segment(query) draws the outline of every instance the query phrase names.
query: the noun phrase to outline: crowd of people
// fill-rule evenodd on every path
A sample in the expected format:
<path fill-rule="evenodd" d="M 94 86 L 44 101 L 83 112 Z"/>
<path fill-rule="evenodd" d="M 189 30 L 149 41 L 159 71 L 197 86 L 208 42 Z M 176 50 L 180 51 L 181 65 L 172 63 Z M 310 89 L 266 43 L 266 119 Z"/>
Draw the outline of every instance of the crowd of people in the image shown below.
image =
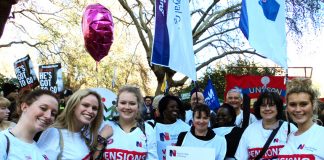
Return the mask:
<path fill-rule="evenodd" d="M 168 155 L 167 146 L 177 146 L 181 148 L 193 147 L 212 150 L 215 156 L 211 158 L 216 160 L 231 159 L 245 160 L 274 159 L 286 160 L 295 159 L 324 160 L 324 146 L 321 142 L 321 136 L 324 132 L 323 122 L 324 112 L 323 104 L 318 101 L 319 94 L 309 79 L 296 78 L 288 81 L 285 100 L 275 92 L 262 92 L 253 104 L 253 114 L 250 110 L 250 99 L 237 88 L 233 88 L 227 92 L 224 103 L 216 110 L 210 110 L 204 99 L 202 92 L 196 91 L 191 95 L 189 108 L 178 97 L 173 95 L 143 96 L 139 87 L 127 85 L 120 88 L 117 94 L 116 107 L 118 115 L 107 121 L 103 120 L 104 105 L 99 94 L 89 89 L 81 89 L 74 92 L 70 90 L 65 91 L 61 100 L 50 91 L 37 89 L 23 92 L 18 94 L 18 88 L 7 84 L 3 89 L 3 95 L 0 99 L 0 159 L 16 160 L 53 160 L 89 160 L 93 159 L 118 160 L 166 160 Z M 202 159 L 210 155 L 200 155 Z"/>

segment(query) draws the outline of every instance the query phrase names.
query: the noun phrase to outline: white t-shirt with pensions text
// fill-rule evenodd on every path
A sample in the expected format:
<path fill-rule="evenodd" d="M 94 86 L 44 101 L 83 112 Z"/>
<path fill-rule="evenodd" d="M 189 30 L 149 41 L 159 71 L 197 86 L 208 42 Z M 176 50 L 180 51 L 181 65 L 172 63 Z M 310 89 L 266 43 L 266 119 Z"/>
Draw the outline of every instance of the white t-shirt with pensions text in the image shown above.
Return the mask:
<path fill-rule="evenodd" d="M 287 144 L 285 146 L 280 152 L 279 160 L 296 160 L 294 159 L 300 160 L 298 159 L 305 160 L 324 160 L 324 142 L 323 138 L 324 132 L 324 127 L 318 125 L 314 123 L 308 130 L 300 135 L 296 136 L 295 134 L 296 132 L 291 133 L 289 136 Z"/>

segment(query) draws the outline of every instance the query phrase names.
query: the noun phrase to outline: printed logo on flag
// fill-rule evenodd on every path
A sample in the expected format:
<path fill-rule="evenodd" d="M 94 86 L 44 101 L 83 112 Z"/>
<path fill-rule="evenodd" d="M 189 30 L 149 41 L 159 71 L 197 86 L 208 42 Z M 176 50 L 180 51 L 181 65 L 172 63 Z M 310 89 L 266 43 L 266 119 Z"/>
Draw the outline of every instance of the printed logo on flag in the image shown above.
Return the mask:
<path fill-rule="evenodd" d="M 247 39 L 252 47 L 259 53 L 283 67 L 286 68 L 288 67 L 287 60 L 287 47 L 286 32 L 285 27 L 286 21 L 285 0 L 242 0 L 241 12 L 239 26 L 244 35 Z"/>
<path fill-rule="evenodd" d="M 170 150 L 169 154 L 171 158 L 172 157 L 176 157 L 176 150 Z"/>
<path fill-rule="evenodd" d="M 275 0 L 259 0 L 259 3 L 262 8 L 264 15 L 266 18 L 272 21 L 275 21 L 279 11 L 280 6 L 278 2 Z"/>
<path fill-rule="evenodd" d="M 305 144 L 300 144 L 297 149 L 303 150 L 305 146 Z"/>
<path fill-rule="evenodd" d="M 211 110 L 215 110 L 219 108 L 220 106 L 218 99 L 217 93 L 214 86 L 213 85 L 211 80 L 209 79 L 207 83 L 207 85 L 203 93 L 203 94 L 205 98 L 205 100 L 204 98 L 206 104 L 208 105 Z"/>
<path fill-rule="evenodd" d="M 138 147 L 142 147 L 142 142 L 136 141 L 136 146 Z"/>
<path fill-rule="evenodd" d="M 168 132 L 164 132 L 166 133 L 160 133 L 160 140 L 163 141 L 169 141 L 170 140 L 170 136 Z"/>

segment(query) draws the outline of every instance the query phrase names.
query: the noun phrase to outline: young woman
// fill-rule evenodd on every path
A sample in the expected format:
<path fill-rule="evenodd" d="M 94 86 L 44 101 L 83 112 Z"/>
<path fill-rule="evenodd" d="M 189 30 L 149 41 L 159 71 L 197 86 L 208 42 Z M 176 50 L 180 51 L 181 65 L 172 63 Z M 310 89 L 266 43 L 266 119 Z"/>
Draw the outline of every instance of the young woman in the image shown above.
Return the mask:
<path fill-rule="evenodd" d="M 324 147 L 322 135 L 324 135 L 324 128 L 313 122 L 317 107 L 318 90 L 312 88 L 312 83 L 310 79 L 293 79 L 292 81 L 288 82 L 286 98 L 287 106 L 286 110 L 291 119 L 297 124 L 298 130 L 293 132 L 289 135 L 287 144 L 285 146 L 280 152 L 280 159 L 299 159 L 320 160 L 324 159 Z"/>
<path fill-rule="evenodd" d="M 8 129 L 0 133 L 0 159 L 27 159 L 48 160 L 48 156 L 37 147 L 36 142 L 33 141 L 33 137 L 37 134 L 36 133 L 44 130 L 53 123 L 55 118 L 58 111 L 58 100 L 52 92 L 47 90 L 35 90 L 31 92 L 26 92 L 21 95 L 18 105 L 17 111 L 21 115 L 19 120 L 16 126 Z"/>
<path fill-rule="evenodd" d="M 123 86 L 119 91 L 117 97 L 117 110 L 119 114 L 119 117 L 115 117 L 113 121 L 109 121 L 104 123 L 111 125 L 113 131 L 113 135 L 107 140 L 107 145 L 103 148 L 97 146 L 97 150 L 103 149 L 102 159 L 112 160 L 110 159 L 138 159 L 155 160 L 157 159 L 156 140 L 154 131 L 152 127 L 141 119 L 140 112 L 140 107 L 142 107 L 143 97 L 139 88 L 132 86 Z M 102 130 L 105 131 L 105 129 Z"/>
<path fill-rule="evenodd" d="M 8 128 L 10 128 L 16 125 L 15 124 L 14 122 L 7 121 L 9 117 L 10 110 L 7 108 L 10 106 L 10 102 L 7 98 L 1 97 L 0 98 L 0 131 L 2 131 Z"/>
<path fill-rule="evenodd" d="M 177 142 L 177 138 L 180 133 L 185 131 L 189 131 L 190 130 L 190 126 L 182 120 L 180 118 L 180 114 L 178 113 L 182 112 L 185 113 L 184 107 L 183 107 L 182 103 L 179 98 L 174 96 L 169 95 L 165 95 L 160 101 L 158 107 L 159 113 L 160 111 L 160 116 L 153 124 L 157 139 L 156 138 L 157 144 L 157 148 L 158 156 L 161 160 L 166 158 L 165 151 L 167 146 L 173 145 Z"/>
<path fill-rule="evenodd" d="M 68 101 L 62 113 L 58 116 L 57 120 L 52 127 L 44 131 L 41 135 L 37 143 L 40 149 L 44 151 L 48 155 L 49 159 L 80 159 L 78 160 L 90 158 L 91 154 L 90 155 L 91 149 L 96 149 L 99 129 L 103 118 L 103 107 L 101 102 L 101 98 L 98 93 L 88 89 L 82 89 L 84 90 L 79 90 L 72 95 Z"/>
<path fill-rule="evenodd" d="M 241 138 L 239 145 L 235 154 L 235 158 L 244 160 L 251 159 L 255 159 L 259 157 L 263 159 L 270 159 L 277 158 L 279 153 L 280 149 L 284 147 L 288 135 L 288 131 L 287 122 L 279 121 L 282 117 L 283 113 L 283 102 L 278 93 L 274 92 L 264 92 L 259 96 L 257 100 L 254 104 L 255 115 L 259 120 L 249 125 L 244 132 Z M 274 130 L 279 127 L 280 127 L 278 131 L 275 135 L 268 148 L 265 148 L 265 152 L 263 155 L 259 155 L 268 139 Z M 293 130 L 297 130 L 292 124 L 291 129 Z"/>
<path fill-rule="evenodd" d="M 220 136 L 216 135 L 212 129 L 208 128 L 208 126 L 210 119 L 210 110 L 206 104 L 200 104 L 198 103 L 193 110 L 193 125 L 190 130 L 189 132 L 182 132 L 178 137 L 177 143 L 176 144 L 177 146 L 198 147 L 202 147 L 215 149 L 216 157 L 215 155 L 215 160 L 222 160 L 225 158 L 226 150 L 226 142 L 225 138 Z"/>

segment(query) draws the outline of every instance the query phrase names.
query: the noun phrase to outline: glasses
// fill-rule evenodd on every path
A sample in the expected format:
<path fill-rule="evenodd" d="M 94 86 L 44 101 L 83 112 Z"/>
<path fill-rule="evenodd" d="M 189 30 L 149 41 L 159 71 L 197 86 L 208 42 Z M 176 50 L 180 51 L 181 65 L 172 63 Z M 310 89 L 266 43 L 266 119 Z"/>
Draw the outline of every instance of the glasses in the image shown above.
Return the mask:
<path fill-rule="evenodd" d="M 267 109 L 265 108 L 270 108 L 271 109 L 276 107 L 276 105 L 274 104 L 262 104 L 261 103 L 260 108 Z"/>

